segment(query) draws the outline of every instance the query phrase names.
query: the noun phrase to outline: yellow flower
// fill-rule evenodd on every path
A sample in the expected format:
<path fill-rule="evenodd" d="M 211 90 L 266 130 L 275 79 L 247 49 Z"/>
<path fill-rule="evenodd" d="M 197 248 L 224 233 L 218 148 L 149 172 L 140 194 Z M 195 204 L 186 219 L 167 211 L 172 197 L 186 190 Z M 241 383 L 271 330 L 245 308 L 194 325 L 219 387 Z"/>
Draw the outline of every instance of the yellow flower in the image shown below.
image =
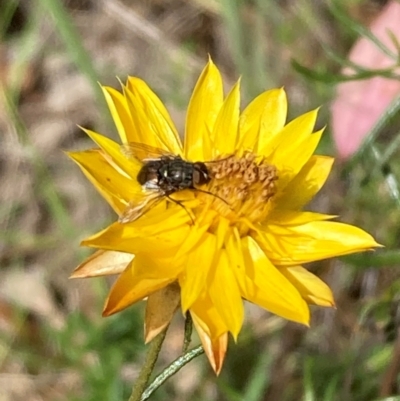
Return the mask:
<path fill-rule="evenodd" d="M 123 144 L 135 143 L 162 149 L 167 154 L 179 156 L 190 162 L 205 162 L 210 181 L 198 189 L 184 189 L 163 197 L 140 217 L 124 223 L 118 221 L 81 243 L 99 250 L 75 270 L 73 277 L 86 277 L 113 274 L 119 274 L 105 304 L 104 315 L 111 315 L 147 297 L 145 336 L 148 342 L 167 325 L 179 304 L 183 313 L 189 311 L 211 364 L 216 372 L 220 372 L 226 350 L 228 332 L 236 339 L 242 327 L 244 315 L 243 300 L 251 302 L 287 319 L 309 325 L 309 304 L 333 307 L 334 301 L 329 287 L 300 265 L 309 262 L 370 249 L 378 245 L 370 235 L 357 227 L 330 221 L 331 216 L 301 210 L 322 187 L 331 169 L 333 158 L 313 155 L 323 131 L 313 132 L 317 110 L 306 113 L 285 125 L 287 110 L 286 96 L 283 89 L 269 90 L 258 96 L 240 114 L 240 81 L 236 84 L 224 100 L 221 74 L 210 60 L 198 80 L 188 107 L 183 146 L 169 114 L 159 99 L 141 79 L 129 77 L 121 93 L 109 87 L 102 88 Z M 123 154 L 120 144 L 89 130 L 84 130 L 100 148 L 69 154 L 120 217 L 137 206 L 138 194 L 145 193 L 136 177 L 144 164 Z M 158 194 L 157 190 L 147 189 L 149 193 Z"/>

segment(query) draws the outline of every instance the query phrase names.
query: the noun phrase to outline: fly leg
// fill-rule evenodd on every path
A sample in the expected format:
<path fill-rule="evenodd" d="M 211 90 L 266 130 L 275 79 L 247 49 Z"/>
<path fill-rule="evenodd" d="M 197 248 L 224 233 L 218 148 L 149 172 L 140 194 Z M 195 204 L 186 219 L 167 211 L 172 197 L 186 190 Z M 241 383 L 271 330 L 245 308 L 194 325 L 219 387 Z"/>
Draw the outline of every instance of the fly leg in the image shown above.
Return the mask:
<path fill-rule="evenodd" d="M 165 196 L 172 202 L 178 205 L 184 209 L 190 218 L 192 222 L 193 226 L 195 223 L 194 219 L 192 215 L 189 211 L 184 205 L 182 201 L 177 201 L 179 200 L 174 199 L 169 195 L 174 192 L 176 191 L 174 191 L 170 193 L 166 193 Z"/>

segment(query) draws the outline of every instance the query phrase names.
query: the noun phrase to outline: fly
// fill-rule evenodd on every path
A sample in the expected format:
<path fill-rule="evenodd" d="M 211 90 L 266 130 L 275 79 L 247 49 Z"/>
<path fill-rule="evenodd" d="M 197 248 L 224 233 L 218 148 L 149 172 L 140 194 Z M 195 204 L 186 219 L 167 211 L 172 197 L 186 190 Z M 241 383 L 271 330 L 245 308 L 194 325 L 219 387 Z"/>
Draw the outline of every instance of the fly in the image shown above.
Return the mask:
<path fill-rule="evenodd" d="M 193 221 L 192 217 L 181 202 L 172 198 L 171 195 L 179 191 L 189 189 L 209 193 L 209 192 L 201 190 L 198 187 L 210 182 L 211 178 L 207 167 L 204 162 L 191 162 L 183 160 L 181 156 L 169 154 L 159 149 L 148 145 L 137 143 L 130 143 L 122 146 L 122 152 L 129 158 L 134 158 L 143 164 L 137 176 L 137 181 L 142 187 L 142 192 L 136 197 L 139 199 L 133 199 L 119 218 L 119 223 L 129 223 L 136 220 L 165 198 L 181 206 L 186 210 Z"/>

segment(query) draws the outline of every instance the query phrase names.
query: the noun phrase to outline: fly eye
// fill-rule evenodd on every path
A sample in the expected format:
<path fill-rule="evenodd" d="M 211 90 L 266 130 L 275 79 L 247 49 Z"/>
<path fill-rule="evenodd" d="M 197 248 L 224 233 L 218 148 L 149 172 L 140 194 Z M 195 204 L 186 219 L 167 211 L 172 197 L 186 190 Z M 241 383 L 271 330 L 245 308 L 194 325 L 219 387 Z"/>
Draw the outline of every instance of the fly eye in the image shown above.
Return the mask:
<path fill-rule="evenodd" d="M 201 181 L 200 183 L 202 177 L 201 176 L 200 172 L 196 169 L 194 169 L 193 174 L 193 183 L 196 185 L 201 185 Z"/>
<path fill-rule="evenodd" d="M 195 167 L 193 173 L 193 183 L 196 185 L 202 185 L 206 184 L 210 181 L 210 177 L 208 173 L 208 171 L 205 165 L 205 164 L 198 162 L 199 163 L 195 163 Z"/>

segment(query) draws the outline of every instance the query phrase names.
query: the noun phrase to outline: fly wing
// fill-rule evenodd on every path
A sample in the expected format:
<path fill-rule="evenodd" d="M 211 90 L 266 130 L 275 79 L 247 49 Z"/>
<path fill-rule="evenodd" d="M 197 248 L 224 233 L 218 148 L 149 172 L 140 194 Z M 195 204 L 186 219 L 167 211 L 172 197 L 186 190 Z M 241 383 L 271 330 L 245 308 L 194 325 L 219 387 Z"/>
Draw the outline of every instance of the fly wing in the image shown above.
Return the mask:
<path fill-rule="evenodd" d="M 119 217 L 118 221 L 122 224 L 130 223 L 136 220 L 149 211 L 153 207 L 157 205 L 164 197 L 164 192 L 160 191 L 151 191 L 143 192 L 140 197 L 139 193 L 136 198 L 131 200 L 126 208 Z"/>
<path fill-rule="evenodd" d="M 146 144 L 134 142 L 131 142 L 121 145 L 121 152 L 129 159 L 133 158 L 140 161 L 140 162 L 144 162 L 150 160 L 159 159 L 162 157 L 175 157 L 168 153 L 163 150 Z"/>

